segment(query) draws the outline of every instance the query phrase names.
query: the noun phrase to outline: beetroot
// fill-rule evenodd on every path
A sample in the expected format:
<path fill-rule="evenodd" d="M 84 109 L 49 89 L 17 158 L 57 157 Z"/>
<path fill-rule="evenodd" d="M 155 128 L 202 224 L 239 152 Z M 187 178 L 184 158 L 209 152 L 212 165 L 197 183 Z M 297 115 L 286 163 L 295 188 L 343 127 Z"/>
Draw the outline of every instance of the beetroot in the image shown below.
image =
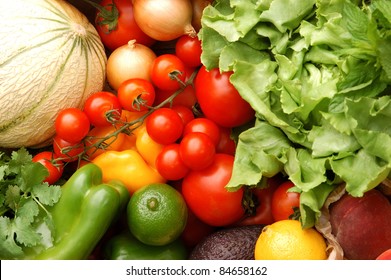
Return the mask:
<path fill-rule="evenodd" d="M 360 260 L 374 260 L 383 252 L 391 247 L 391 205 L 389 201 L 380 191 L 374 189 L 367 192 L 361 197 L 353 197 L 348 194 L 343 195 L 338 201 L 330 205 L 330 221 L 333 233 L 343 250 L 345 259 Z"/>

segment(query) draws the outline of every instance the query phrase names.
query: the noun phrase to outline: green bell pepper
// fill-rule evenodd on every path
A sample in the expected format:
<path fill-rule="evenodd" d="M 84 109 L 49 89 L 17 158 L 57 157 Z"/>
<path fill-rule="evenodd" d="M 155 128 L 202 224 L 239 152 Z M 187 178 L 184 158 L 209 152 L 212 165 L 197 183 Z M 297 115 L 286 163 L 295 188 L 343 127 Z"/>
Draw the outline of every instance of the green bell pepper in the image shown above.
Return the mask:
<path fill-rule="evenodd" d="M 97 244 L 109 228 L 124 210 L 130 198 L 130 194 L 124 185 L 119 181 L 112 181 L 108 183 L 102 183 L 102 170 L 96 165 L 91 163 L 82 167 L 75 172 L 62 187 L 62 195 L 60 199 L 49 211 L 52 217 L 54 231 L 52 245 L 36 255 L 33 259 L 45 259 L 70 260 L 87 259 Z"/>
<path fill-rule="evenodd" d="M 130 232 L 126 230 L 117 234 L 107 241 L 103 248 L 103 257 L 107 260 L 186 260 L 188 256 L 187 250 L 180 238 L 167 245 L 157 246 L 148 245 L 141 242 L 133 236 Z"/>

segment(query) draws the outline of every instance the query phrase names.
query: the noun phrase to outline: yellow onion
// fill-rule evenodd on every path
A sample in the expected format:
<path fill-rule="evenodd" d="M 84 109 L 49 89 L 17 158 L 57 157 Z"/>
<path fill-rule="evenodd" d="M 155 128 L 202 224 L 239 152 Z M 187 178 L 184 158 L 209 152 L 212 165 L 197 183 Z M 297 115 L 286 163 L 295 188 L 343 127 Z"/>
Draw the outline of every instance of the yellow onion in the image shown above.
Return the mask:
<path fill-rule="evenodd" d="M 107 61 L 107 80 L 110 86 L 115 90 L 117 90 L 121 83 L 128 79 L 135 78 L 141 78 L 150 81 L 151 79 L 151 70 L 152 64 L 156 58 L 156 54 L 148 47 L 144 45 L 136 43 L 136 40 L 131 40 L 127 44 L 120 47 L 114 50 L 110 55 Z"/>
<path fill-rule="evenodd" d="M 133 0 L 134 10 L 134 18 L 140 28 L 144 33 L 158 41 L 168 41 L 173 40 L 185 34 L 193 37 L 196 36 L 196 32 L 191 23 L 193 11 L 192 5 L 190 0 Z"/>

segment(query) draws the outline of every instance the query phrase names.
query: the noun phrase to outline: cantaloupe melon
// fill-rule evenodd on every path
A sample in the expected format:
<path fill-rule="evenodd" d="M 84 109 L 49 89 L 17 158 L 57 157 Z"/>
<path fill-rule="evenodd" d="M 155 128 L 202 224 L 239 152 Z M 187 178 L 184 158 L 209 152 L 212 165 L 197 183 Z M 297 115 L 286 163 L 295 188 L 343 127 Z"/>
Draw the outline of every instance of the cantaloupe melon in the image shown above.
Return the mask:
<path fill-rule="evenodd" d="M 10 1 L 0 0 L 0 17 L 2 21 L 0 32 L 0 147 L 9 148 L 42 146 L 49 144 L 55 132 L 54 127 L 54 120 L 60 110 L 70 107 L 82 107 L 87 97 L 94 92 L 102 90 L 105 83 L 107 55 L 99 36 L 94 27 L 82 13 L 66 1 L 60 0 L 14 0 Z"/>

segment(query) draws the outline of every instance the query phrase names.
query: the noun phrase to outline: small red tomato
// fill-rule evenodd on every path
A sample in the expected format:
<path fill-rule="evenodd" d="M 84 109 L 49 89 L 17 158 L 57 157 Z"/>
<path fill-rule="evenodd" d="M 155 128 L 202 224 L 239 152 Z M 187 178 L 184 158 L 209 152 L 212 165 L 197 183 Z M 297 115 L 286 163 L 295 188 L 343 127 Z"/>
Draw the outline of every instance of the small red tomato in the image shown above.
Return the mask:
<path fill-rule="evenodd" d="M 165 145 L 171 144 L 178 140 L 181 136 L 183 131 L 183 123 L 182 119 L 177 112 L 170 108 L 164 108 L 166 107 L 157 109 L 149 115 L 146 119 L 146 126 L 147 132 L 152 139 L 158 143 Z"/>
<path fill-rule="evenodd" d="M 170 180 L 177 180 L 181 179 L 189 172 L 189 168 L 185 165 L 180 156 L 179 151 L 179 144 L 175 143 L 164 147 L 159 154 L 156 159 L 155 165 L 157 170 L 165 179 Z"/>
<path fill-rule="evenodd" d="M 151 74 L 151 78 L 154 85 L 159 88 L 163 90 L 176 90 L 180 89 L 182 84 L 186 78 L 186 68 L 184 64 L 176 55 L 172 54 L 164 54 L 157 56 L 152 65 Z"/>
<path fill-rule="evenodd" d="M 86 114 L 91 124 L 98 127 L 103 126 L 108 126 L 112 124 L 112 122 L 120 119 L 122 109 L 121 105 L 117 96 L 111 92 L 101 91 L 102 92 L 97 92 L 89 96 L 85 102 L 83 110 Z"/>
<path fill-rule="evenodd" d="M 236 143 L 232 137 L 231 138 L 231 134 L 232 128 L 220 127 L 220 140 L 216 147 L 216 151 L 219 153 L 223 153 L 233 155 L 235 155 L 236 149 Z"/>
<path fill-rule="evenodd" d="M 78 160 L 80 155 L 82 154 L 84 150 L 84 146 L 81 142 L 77 143 L 71 143 L 61 138 L 57 135 L 53 138 L 53 150 L 57 158 L 59 158 L 63 161 L 66 162 L 70 162 Z"/>
<path fill-rule="evenodd" d="M 55 121 L 55 129 L 58 136 L 68 142 L 73 143 L 77 143 L 81 141 L 88 133 L 90 129 L 90 122 L 88 117 L 85 112 L 77 108 L 68 108 L 61 111 L 58 115 Z"/>
<path fill-rule="evenodd" d="M 194 119 L 187 124 L 184 128 L 183 135 L 184 136 L 191 132 L 200 132 L 204 133 L 209 136 L 215 145 L 216 146 L 217 146 L 220 140 L 220 138 L 221 134 L 219 126 L 213 121 L 207 118 L 201 117 Z"/>
<path fill-rule="evenodd" d="M 182 35 L 177 41 L 175 47 L 175 52 L 176 54 L 187 66 L 192 67 L 196 67 L 201 66 L 201 52 L 202 54 L 201 41 L 197 38 L 199 37 L 192 37 L 188 35 Z"/>
<path fill-rule="evenodd" d="M 182 120 L 184 125 L 184 127 L 191 121 L 195 118 L 195 117 L 192 110 L 189 108 L 185 106 L 181 105 L 173 105 L 171 108 L 178 113 Z"/>
<path fill-rule="evenodd" d="M 153 104 L 155 99 L 155 89 L 151 82 L 147 80 L 140 78 L 134 78 L 123 81 L 120 85 L 118 89 L 118 98 L 120 103 L 124 109 L 133 112 L 147 111 Z"/>
<path fill-rule="evenodd" d="M 42 164 L 47 169 L 48 173 L 47 177 L 43 180 L 49 184 L 53 184 L 57 182 L 61 177 L 62 176 L 64 167 L 62 161 L 55 161 L 56 157 L 56 156 L 53 152 L 49 151 L 44 151 L 35 155 L 32 159 L 33 162 L 38 162 Z"/>
<path fill-rule="evenodd" d="M 286 181 L 277 187 L 273 194 L 271 206 L 273 218 L 276 221 L 288 219 L 294 213 L 294 209 L 300 207 L 300 193 L 291 191 L 287 191 L 295 185 L 290 181 Z"/>
<path fill-rule="evenodd" d="M 192 170 L 200 170 L 204 169 L 213 163 L 216 154 L 215 149 L 215 145 L 211 138 L 207 134 L 200 132 L 190 132 L 183 137 L 180 143 L 180 154 L 181 158 L 186 165 Z"/>

